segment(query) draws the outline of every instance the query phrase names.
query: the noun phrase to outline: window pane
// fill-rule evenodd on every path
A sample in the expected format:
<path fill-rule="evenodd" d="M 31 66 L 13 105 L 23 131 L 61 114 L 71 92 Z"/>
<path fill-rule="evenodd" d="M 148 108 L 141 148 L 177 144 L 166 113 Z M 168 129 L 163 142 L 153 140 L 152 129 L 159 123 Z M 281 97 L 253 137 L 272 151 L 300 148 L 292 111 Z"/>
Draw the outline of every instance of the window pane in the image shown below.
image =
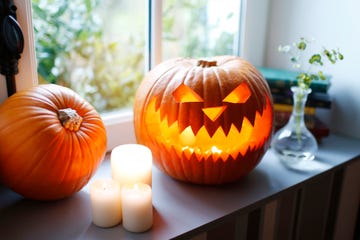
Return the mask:
<path fill-rule="evenodd" d="M 162 51 L 164 59 L 175 57 L 207 57 L 217 55 L 236 55 L 238 47 L 238 40 L 240 5 L 240 0 L 186 0 L 182 1 L 170 0 L 163 0 L 163 47 Z"/>
<path fill-rule="evenodd" d="M 33 0 L 33 20 L 35 31 L 35 42 L 37 55 L 39 79 L 40 83 L 54 83 L 63 85 L 73 89 L 85 98 L 100 112 L 108 112 L 131 105 L 137 87 L 144 75 L 145 67 L 144 59 L 146 34 L 147 14 L 147 5 L 145 0 L 57 0 Z"/>

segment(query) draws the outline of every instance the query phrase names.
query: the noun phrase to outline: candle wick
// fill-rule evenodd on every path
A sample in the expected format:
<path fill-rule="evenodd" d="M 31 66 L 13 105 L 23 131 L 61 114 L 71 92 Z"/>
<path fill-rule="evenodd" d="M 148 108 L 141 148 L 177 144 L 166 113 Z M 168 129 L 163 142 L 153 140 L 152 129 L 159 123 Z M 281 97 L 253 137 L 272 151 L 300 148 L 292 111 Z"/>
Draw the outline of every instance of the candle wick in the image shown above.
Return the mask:
<path fill-rule="evenodd" d="M 102 188 L 104 191 L 107 190 L 108 186 L 105 182 L 103 185 L 102 183 Z"/>

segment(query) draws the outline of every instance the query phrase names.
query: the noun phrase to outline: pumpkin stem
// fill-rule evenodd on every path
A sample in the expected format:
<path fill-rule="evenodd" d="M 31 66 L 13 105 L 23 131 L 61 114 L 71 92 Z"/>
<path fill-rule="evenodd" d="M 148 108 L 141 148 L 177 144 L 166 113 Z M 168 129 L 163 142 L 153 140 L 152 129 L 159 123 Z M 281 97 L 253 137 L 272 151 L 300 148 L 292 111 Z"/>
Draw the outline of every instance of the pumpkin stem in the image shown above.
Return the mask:
<path fill-rule="evenodd" d="M 78 131 L 82 122 L 82 117 L 78 115 L 78 113 L 74 110 L 70 108 L 65 108 L 67 109 L 60 109 L 58 112 L 58 117 L 63 126 L 67 129 L 73 131 Z"/>
<path fill-rule="evenodd" d="M 202 68 L 217 66 L 217 62 L 215 61 L 199 60 L 198 59 L 197 66 L 204 67 Z"/>

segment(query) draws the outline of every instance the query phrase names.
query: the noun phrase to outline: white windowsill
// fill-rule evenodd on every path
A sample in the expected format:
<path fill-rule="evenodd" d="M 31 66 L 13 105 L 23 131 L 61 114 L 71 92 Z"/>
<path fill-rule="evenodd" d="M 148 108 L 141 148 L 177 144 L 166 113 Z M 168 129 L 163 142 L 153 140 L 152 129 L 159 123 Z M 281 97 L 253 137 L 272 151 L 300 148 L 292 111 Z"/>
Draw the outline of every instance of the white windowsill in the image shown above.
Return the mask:
<path fill-rule="evenodd" d="M 115 113 L 107 114 L 103 114 L 102 117 L 107 133 L 107 151 L 111 151 L 114 147 L 121 144 L 134 143 L 136 142 L 134 131 L 133 122 L 133 115 L 131 108 Z"/>

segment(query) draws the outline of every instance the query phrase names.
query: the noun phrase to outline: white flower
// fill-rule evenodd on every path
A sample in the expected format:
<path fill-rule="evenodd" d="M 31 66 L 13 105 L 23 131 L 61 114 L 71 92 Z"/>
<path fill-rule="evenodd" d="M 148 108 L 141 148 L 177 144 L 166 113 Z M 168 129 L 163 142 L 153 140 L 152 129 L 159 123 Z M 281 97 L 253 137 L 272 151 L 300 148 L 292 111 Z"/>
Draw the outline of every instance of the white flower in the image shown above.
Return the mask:
<path fill-rule="evenodd" d="M 288 45 L 284 45 L 286 46 L 279 45 L 278 50 L 279 52 L 283 52 L 286 53 L 290 51 L 291 47 Z"/>
<path fill-rule="evenodd" d="M 301 68 L 301 64 L 297 63 L 293 64 L 293 67 L 296 69 L 300 69 Z"/>

